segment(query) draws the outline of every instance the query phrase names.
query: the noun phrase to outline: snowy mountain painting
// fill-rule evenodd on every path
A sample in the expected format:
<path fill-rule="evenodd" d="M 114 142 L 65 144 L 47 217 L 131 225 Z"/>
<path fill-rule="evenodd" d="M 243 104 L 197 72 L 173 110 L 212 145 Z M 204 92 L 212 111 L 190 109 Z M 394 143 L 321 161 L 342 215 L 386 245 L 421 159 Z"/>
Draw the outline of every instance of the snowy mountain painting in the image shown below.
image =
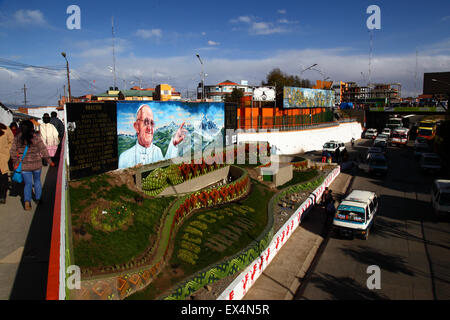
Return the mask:
<path fill-rule="evenodd" d="M 189 103 L 174 101 L 163 102 L 155 101 L 142 102 L 117 102 L 117 115 L 118 153 L 119 155 L 126 150 L 136 145 L 137 141 L 136 131 L 133 126 L 136 120 L 136 113 L 140 106 L 144 104 L 148 105 L 152 109 L 154 120 L 154 129 L 153 144 L 161 149 L 162 154 L 165 155 L 175 134 L 182 124 L 185 132 L 185 138 L 178 146 L 180 156 L 189 151 L 192 155 L 196 151 L 203 150 L 207 147 L 216 144 L 220 145 L 223 143 L 224 123 L 224 103 Z"/>

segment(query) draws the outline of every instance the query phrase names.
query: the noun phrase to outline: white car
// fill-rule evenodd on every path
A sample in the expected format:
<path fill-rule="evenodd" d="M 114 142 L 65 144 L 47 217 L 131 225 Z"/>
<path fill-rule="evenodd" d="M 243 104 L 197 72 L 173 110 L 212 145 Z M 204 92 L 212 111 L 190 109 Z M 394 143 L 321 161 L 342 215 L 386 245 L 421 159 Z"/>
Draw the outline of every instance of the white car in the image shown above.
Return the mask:
<path fill-rule="evenodd" d="M 370 128 L 366 130 L 364 137 L 367 138 L 373 139 L 376 138 L 376 137 L 378 133 L 376 129 Z"/>
<path fill-rule="evenodd" d="M 391 129 L 389 128 L 385 128 L 382 130 L 382 134 L 385 134 L 389 136 L 391 135 Z"/>
<path fill-rule="evenodd" d="M 448 215 L 450 212 L 450 180 L 437 179 L 433 182 L 431 190 L 431 200 L 434 213 L 437 218 L 442 215 Z"/>
<path fill-rule="evenodd" d="M 332 140 L 327 142 L 323 145 L 323 151 L 334 152 L 332 153 L 336 152 L 336 151 L 338 148 L 341 154 L 346 149 L 344 143 L 340 141 L 336 141 Z"/>
<path fill-rule="evenodd" d="M 354 235 L 360 235 L 366 240 L 369 238 L 369 231 L 374 224 L 376 215 L 378 211 L 378 200 L 375 192 L 359 190 L 353 190 L 340 204 L 337 209 L 333 222 L 333 232 L 344 235 L 349 235 L 353 238 Z"/>
<path fill-rule="evenodd" d="M 388 141 L 390 136 L 388 134 L 382 133 L 378 135 L 377 136 L 375 140 L 381 140 Z"/>

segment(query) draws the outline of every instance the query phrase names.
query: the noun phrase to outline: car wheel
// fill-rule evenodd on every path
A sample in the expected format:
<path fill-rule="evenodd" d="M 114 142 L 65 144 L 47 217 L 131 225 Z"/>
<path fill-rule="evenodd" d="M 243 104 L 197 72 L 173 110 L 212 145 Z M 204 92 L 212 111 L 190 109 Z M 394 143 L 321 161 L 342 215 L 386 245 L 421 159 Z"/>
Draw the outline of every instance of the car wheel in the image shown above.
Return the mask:
<path fill-rule="evenodd" d="M 364 240 L 368 240 L 369 236 L 369 232 L 370 228 L 368 228 L 364 236 Z"/>

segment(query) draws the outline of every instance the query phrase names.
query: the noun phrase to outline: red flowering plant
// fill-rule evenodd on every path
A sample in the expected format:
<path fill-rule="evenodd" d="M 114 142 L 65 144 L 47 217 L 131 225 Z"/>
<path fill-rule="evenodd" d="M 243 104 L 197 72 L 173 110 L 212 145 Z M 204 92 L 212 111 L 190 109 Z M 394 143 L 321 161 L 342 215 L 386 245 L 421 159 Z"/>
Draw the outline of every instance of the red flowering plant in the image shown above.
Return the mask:
<path fill-rule="evenodd" d="M 228 194 L 228 190 L 226 186 L 222 187 L 219 191 L 219 192 L 222 197 L 222 202 L 228 201 L 227 200 Z"/>
<path fill-rule="evenodd" d="M 215 189 L 213 189 L 209 194 L 210 198 L 212 199 L 212 203 L 215 204 L 219 203 L 218 202 L 219 196 L 220 195 L 218 191 Z"/>

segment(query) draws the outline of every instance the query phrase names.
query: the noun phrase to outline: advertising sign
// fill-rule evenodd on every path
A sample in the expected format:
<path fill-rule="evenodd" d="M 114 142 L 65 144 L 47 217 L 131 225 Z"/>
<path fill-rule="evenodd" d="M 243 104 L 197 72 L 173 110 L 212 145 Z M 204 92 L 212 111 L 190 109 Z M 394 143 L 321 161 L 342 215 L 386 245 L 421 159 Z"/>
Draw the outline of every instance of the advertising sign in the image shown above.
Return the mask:
<path fill-rule="evenodd" d="M 283 92 L 283 108 L 301 108 L 324 107 L 333 107 L 335 99 L 335 94 L 333 90 L 310 89 L 308 88 L 284 87 Z"/>
<path fill-rule="evenodd" d="M 253 101 L 275 101 L 275 88 L 273 87 L 258 87 L 260 88 L 255 88 L 253 92 Z"/>
<path fill-rule="evenodd" d="M 209 146 L 217 144 L 223 144 L 224 128 L 224 103 L 191 103 L 176 101 L 169 101 L 125 102 L 117 102 L 117 133 L 119 161 L 118 165 L 119 169 L 131 167 L 139 164 L 143 165 L 196 153 L 203 150 Z"/>

